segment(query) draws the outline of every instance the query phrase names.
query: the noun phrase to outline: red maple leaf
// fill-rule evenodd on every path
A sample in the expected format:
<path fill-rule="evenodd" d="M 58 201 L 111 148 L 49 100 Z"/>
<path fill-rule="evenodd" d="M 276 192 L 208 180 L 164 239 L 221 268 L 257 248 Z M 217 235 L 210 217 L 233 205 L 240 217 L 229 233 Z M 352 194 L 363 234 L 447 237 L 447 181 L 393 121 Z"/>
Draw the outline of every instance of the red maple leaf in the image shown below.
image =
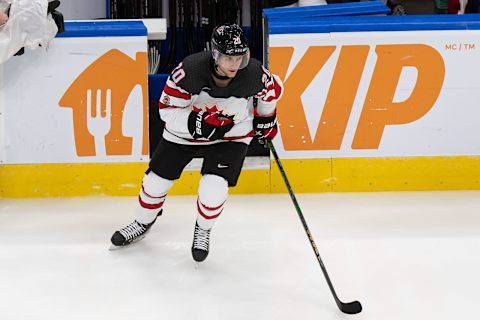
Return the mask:
<path fill-rule="evenodd" d="M 208 112 L 213 113 L 220 113 L 222 112 L 218 109 L 217 105 L 214 105 L 210 107 L 209 106 L 205 106 L 205 110 Z M 202 110 L 202 108 L 197 106 L 193 106 L 193 111 L 198 112 Z"/>
<path fill-rule="evenodd" d="M 212 107 L 206 106 L 206 110 L 207 112 L 216 113 L 220 113 L 220 111 L 217 106 L 218 105 L 213 105 Z"/>

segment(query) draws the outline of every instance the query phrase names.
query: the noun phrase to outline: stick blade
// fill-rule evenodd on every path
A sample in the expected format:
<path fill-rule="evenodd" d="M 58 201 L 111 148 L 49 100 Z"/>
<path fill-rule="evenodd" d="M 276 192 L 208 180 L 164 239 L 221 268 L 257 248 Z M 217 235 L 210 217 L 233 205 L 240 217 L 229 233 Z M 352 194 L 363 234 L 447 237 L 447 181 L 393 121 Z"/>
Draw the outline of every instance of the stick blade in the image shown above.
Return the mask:
<path fill-rule="evenodd" d="M 354 302 L 346 303 L 341 303 L 340 307 L 339 305 L 341 311 L 344 313 L 349 314 L 357 314 L 361 312 L 362 310 L 362 306 L 360 302 L 358 301 L 352 301 Z"/>

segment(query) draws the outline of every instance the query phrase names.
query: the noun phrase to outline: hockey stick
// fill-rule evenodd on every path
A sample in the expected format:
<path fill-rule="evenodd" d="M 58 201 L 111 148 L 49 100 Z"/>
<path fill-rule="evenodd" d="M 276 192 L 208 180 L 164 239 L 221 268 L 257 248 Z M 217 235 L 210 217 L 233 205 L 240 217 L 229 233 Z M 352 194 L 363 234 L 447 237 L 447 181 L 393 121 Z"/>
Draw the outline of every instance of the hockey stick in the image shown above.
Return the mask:
<path fill-rule="evenodd" d="M 298 215 L 301 221 L 308 238 L 319 263 L 328 285 L 332 293 L 336 303 L 339 309 L 343 312 L 347 314 L 356 314 L 362 312 L 362 306 L 359 301 L 355 301 L 347 303 L 342 302 L 338 297 L 332 284 L 326 269 L 320 256 L 319 252 L 305 220 L 287 177 L 280 160 L 271 140 L 267 140 L 267 144 L 273 155 L 275 159 L 277 165 L 281 174 L 290 196 L 296 209 Z"/>

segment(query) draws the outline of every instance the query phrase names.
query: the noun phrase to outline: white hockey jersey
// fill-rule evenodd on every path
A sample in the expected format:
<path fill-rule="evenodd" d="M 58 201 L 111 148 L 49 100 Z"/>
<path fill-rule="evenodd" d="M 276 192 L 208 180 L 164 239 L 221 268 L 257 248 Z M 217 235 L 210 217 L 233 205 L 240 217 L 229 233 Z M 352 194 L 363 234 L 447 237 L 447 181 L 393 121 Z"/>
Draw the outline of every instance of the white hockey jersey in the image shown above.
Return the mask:
<path fill-rule="evenodd" d="M 239 70 L 237 74 L 226 87 L 218 87 L 212 78 L 213 68 L 213 61 L 210 50 L 189 56 L 170 74 L 159 101 L 159 110 L 161 119 L 165 122 L 163 137 L 168 141 L 181 144 L 211 144 L 221 142 L 222 140 L 212 141 L 202 138 L 194 139 L 188 129 L 188 117 L 194 107 L 212 112 L 217 112 L 225 116 L 233 116 L 234 124 L 233 128 L 225 134 L 223 141 L 234 141 L 249 144 L 254 135 L 253 126 L 253 121 L 254 112 L 259 115 L 271 115 L 275 110 L 275 104 L 280 99 L 283 89 L 281 81 L 277 76 L 272 74 L 257 60 L 252 58 L 246 67 Z M 257 98 L 257 105 L 254 111 L 253 98 Z"/>

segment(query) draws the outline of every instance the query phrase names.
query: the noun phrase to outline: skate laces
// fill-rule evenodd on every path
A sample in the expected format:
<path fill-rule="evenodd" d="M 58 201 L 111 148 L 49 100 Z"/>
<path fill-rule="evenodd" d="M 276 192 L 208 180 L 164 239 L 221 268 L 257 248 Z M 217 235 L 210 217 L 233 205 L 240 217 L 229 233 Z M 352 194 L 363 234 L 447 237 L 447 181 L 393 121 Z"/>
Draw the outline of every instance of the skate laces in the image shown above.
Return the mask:
<path fill-rule="evenodd" d="M 127 240 L 136 238 L 146 232 L 147 228 L 142 224 L 141 224 L 135 220 L 134 222 L 121 229 L 120 232 Z"/>
<path fill-rule="evenodd" d="M 208 251 L 210 232 L 210 230 L 205 230 L 196 225 L 195 228 L 194 237 L 193 248 L 196 249 L 200 249 L 206 251 Z"/>

